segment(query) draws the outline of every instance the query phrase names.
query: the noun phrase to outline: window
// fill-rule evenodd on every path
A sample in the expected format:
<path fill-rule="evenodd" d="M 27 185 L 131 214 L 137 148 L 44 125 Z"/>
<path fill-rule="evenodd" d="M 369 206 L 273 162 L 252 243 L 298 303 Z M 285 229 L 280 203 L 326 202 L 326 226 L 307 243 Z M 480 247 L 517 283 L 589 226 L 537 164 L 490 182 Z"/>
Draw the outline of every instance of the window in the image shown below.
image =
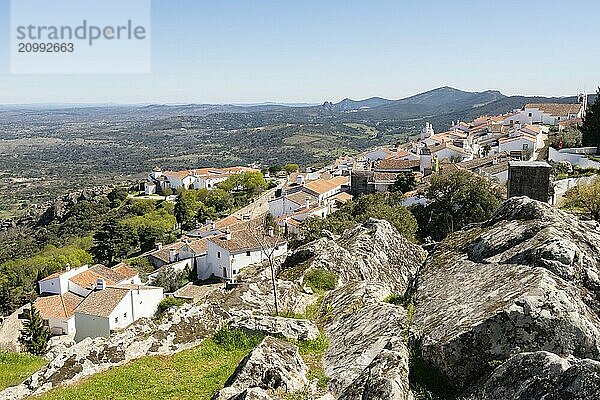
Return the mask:
<path fill-rule="evenodd" d="M 529 144 L 525 143 L 523 145 L 523 150 L 528 150 L 529 146 Z"/>
<path fill-rule="evenodd" d="M 126 311 L 123 315 L 123 316 L 126 320 L 127 316 L 127 312 Z"/>
<path fill-rule="evenodd" d="M 279 250 L 279 246 L 276 245 L 275 248 L 275 250 Z"/>
<path fill-rule="evenodd" d="M 221 251 L 217 252 L 217 258 L 219 258 L 220 260 L 221 256 L 221 252 L 219 252 Z"/>
<path fill-rule="evenodd" d="M 527 114 L 529 115 L 527 116 L 532 117 L 532 113 L 531 112 Z"/>
<path fill-rule="evenodd" d="M 45 319 L 43 321 L 43 326 L 48 327 L 49 325 L 49 320 Z"/>
<path fill-rule="evenodd" d="M 118 323 L 118 317 L 115 317 L 115 323 Z"/>
<path fill-rule="evenodd" d="M 251 254 L 250 250 L 249 252 L 248 250 L 246 253 L 246 256 L 250 256 Z"/>
<path fill-rule="evenodd" d="M 223 267 L 223 278 L 227 278 L 227 272 L 226 267 Z"/>

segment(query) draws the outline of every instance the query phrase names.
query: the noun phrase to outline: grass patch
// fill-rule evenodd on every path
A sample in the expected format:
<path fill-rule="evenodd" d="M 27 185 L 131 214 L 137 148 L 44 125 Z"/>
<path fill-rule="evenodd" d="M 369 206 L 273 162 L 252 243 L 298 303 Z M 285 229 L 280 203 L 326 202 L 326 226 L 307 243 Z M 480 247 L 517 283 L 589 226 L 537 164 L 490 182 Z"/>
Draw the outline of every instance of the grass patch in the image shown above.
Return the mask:
<path fill-rule="evenodd" d="M 27 354 L 7 352 L 0 352 L 0 391 L 8 387 L 17 385 L 21 383 L 39 369 L 46 364 L 46 360 L 42 357 L 38 357 Z"/>
<path fill-rule="evenodd" d="M 185 300 L 177 298 L 171 297 L 166 297 L 161 300 L 158 306 L 156 313 L 156 317 L 159 318 L 169 309 L 173 307 L 179 307 L 185 303 Z"/>
<path fill-rule="evenodd" d="M 328 271 L 324 269 L 311 269 L 305 276 L 304 282 L 314 291 L 320 293 L 324 291 L 331 290 L 335 288 L 337 284 L 338 278 L 336 274 L 332 272 Z"/>
<path fill-rule="evenodd" d="M 224 327 L 211 338 L 204 341 L 197 347 L 169 356 L 150 356 L 141 358 L 123 366 L 113 368 L 95 375 L 75 386 L 53 390 L 38 398 L 42 400 L 67 400 L 71 399 L 86 400 L 118 400 L 143 399 L 147 400 L 160 399 L 211 399 L 215 392 L 222 388 L 239 363 L 263 338 L 258 335 L 249 335 L 241 331 Z"/>

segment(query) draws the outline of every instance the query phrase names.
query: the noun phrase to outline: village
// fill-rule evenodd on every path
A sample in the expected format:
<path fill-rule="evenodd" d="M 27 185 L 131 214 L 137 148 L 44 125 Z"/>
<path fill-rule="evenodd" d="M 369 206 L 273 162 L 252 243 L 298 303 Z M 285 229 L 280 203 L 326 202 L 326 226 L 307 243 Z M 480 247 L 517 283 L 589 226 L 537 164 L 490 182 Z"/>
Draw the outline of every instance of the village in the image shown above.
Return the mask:
<path fill-rule="evenodd" d="M 600 169 L 600 163 L 587 157 L 595 148 L 554 148 L 549 145 L 549 135 L 580 125 L 587 109 L 587 96 L 580 95 L 578 104 L 527 104 L 511 113 L 497 116 L 482 116 L 469 122 L 455 121 L 447 131 L 436 133 L 430 123 L 426 123 L 419 136 L 404 144 L 376 148 L 354 156 L 343 156 L 324 168 L 280 171 L 272 175 L 258 166 L 211 167 L 178 171 L 162 170 L 159 166 L 150 171 L 135 197 L 176 202 L 176 192 L 188 190 L 213 190 L 233 175 L 251 173 L 261 173 L 273 184 L 249 203 L 222 218 L 197 224 L 194 229 L 182 231 L 181 237 L 171 243 L 156 243 L 154 248 L 138 256 L 151 264 L 153 271 L 143 276 L 135 268 L 122 262 L 110 267 L 101 264 L 70 267 L 39 280 L 39 297 L 32 303 L 52 334 L 79 342 L 87 337 L 109 336 L 112 332 L 124 329 L 138 319 L 154 317 L 164 297 L 197 303 L 209 292 L 235 286 L 243 270 L 249 266 L 268 262 L 273 263 L 287 253 L 289 240 L 299 234 L 305 221 L 317 218 L 325 218 L 359 196 L 391 191 L 399 178 L 408 175 L 417 183 L 413 189 L 403 193 L 403 205 L 426 204 L 423 192 L 433 177 L 446 175 L 458 171 L 468 171 L 486 178 L 498 185 L 507 187 L 508 197 L 525 195 L 537 200 L 556 205 L 566 191 L 579 183 L 579 179 L 555 180 L 551 174 L 552 164 L 561 163 L 575 167 Z M 191 276 L 188 283 L 169 294 L 156 283 L 159 275 L 185 273 Z"/>

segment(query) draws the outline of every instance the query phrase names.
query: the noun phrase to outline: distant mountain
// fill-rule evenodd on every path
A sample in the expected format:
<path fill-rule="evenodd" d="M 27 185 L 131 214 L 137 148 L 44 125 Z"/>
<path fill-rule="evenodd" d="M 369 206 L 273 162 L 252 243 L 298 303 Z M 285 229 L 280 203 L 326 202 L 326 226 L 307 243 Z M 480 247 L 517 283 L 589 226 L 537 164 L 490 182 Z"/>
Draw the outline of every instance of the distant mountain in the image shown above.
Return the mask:
<path fill-rule="evenodd" d="M 341 111 L 356 110 L 372 108 L 383 106 L 394 102 L 395 101 L 379 97 L 373 97 L 363 100 L 354 100 L 347 98 L 331 106 L 331 109 Z"/>
<path fill-rule="evenodd" d="M 490 90 L 482 92 L 468 92 L 457 89 L 451 87 L 445 86 L 403 99 L 394 101 L 393 104 L 397 105 L 404 104 L 420 104 L 426 106 L 433 106 L 437 107 L 452 104 L 465 104 L 474 106 L 486 104 L 507 97 L 498 91 L 494 91 Z"/>

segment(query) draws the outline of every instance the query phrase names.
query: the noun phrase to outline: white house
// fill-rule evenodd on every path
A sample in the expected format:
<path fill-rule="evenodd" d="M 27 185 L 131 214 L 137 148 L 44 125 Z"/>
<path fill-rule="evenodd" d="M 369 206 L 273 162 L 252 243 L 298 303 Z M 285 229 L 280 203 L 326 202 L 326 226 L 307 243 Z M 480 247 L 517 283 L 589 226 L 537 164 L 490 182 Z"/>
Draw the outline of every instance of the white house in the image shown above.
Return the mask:
<path fill-rule="evenodd" d="M 346 187 L 350 184 L 350 180 L 348 176 L 340 176 L 330 179 L 318 179 L 314 181 L 309 182 L 305 184 L 302 190 L 317 197 L 317 201 L 320 203 L 326 199 L 335 195 L 341 192 Z"/>
<path fill-rule="evenodd" d="M 87 337 L 94 337 L 109 336 L 112 331 L 122 329 L 141 318 L 149 318 L 154 315 L 163 296 L 163 289 L 159 287 L 143 286 L 139 285 L 107 286 L 100 278 L 95 289 L 81 302 L 74 312 L 75 330 L 76 328 L 75 341 L 78 342 Z"/>
<path fill-rule="evenodd" d="M 73 293 L 67 292 L 63 294 L 56 294 L 41 296 L 34 301 L 33 306 L 39 312 L 45 326 L 48 327 L 52 335 L 70 335 L 75 333 L 75 326 L 74 311 L 84 298 Z"/>
<path fill-rule="evenodd" d="M 110 268 L 98 264 L 91 267 L 87 265 L 72 269 L 67 267 L 65 271 L 58 272 L 38 281 L 40 295 L 33 305 L 40 313 L 45 325 L 49 327 L 51 333 L 55 335 L 72 334 L 76 330 L 74 312 L 89 294 L 93 292 L 100 278 L 105 284 L 121 285 L 140 284 L 139 273 L 122 263 Z"/>
<path fill-rule="evenodd" d="M 234 281 L 240 270 L 249 265 L 261 263 L 267 260 L 269 255 L 275 257 L 279 257 L 287 252 L 287 243 L 284 239 L 262 234 L 251 228 L 231 232 L 218 236 L 209 238 L 207 242 L 207 267 L 205 271 L 199 272 L 198 279 L 206 279 L 212 275 L 230 281 Z"/>
<path fill-rule="evenodd" d="M 537 137 L 524 133 L 519 136 L 502 138 L 498 140 L 498 152 L 505 152 L 513 158 L 518 158 L 524 161 L 528 161 L 532 159 L 537 147 Z"/>
<path fill-rule="evenodd" d="M 281 197 L 274 199 L 269 202 L 269 211 L 273 217 L 277 218 L 281 216 L 291 214 L 304 207 L 304 208 L 318 202 L 318 197 L 312 194 L 302 190 L 289 194 L 284 193 Z"/>
<path fill-rule="evenodd" d="M 261 172 L 257 169 L 239 166 L 234 167 L 220 168 L 203 168 L 190 170 L 176 171 L 163 171 L 159 168 L 155 168 L 148 176 L 149 181 L 160 185 L 164 188 L 168 187 L 174 190 L 182 188 L 189 189 L 212 189 L 219 183 L 225 181 L 230 175 L 246 172 Z M 148 189 L 147 184 L 144 188 Z"/>
<path fill-rule="evenodd" d="M 453 160 L 462 161 L 469 160 L 473 158 L 473 153 L 463 148 L 459 147 L 447 142 L 445 142 L 437 146 L 430 148 L 431 154 L 434 158 L 436 156 L 440 163 L 445 160 Z"/>
<path fill-rule="evenodd" d="M 535 104 L 527 104 L 518 112 L 506 119 L 510 122 L 523 125 L 528 124 L 540 124 L 556 126 L 562 121 L 578 118 L 582 118 L 585 112 L 585 108 L 583 104 L 571 104 L 549 103 L 537 103 Z"/>

